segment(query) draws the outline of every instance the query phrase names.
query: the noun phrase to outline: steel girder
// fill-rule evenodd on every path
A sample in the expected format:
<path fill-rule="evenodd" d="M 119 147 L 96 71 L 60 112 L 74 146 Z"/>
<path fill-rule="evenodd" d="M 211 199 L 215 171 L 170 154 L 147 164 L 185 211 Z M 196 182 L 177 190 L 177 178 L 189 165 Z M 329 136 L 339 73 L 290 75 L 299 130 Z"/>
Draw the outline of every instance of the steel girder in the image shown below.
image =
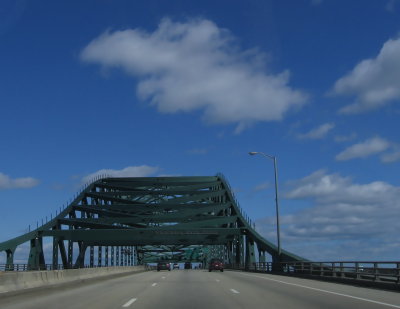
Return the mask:
<path fill-rule="evenodd" d="M 133 262 L 146 263 L 161 259 L 182 260 L 182 258 L 204 262 L 213 257 L 217 256 L 232 264 L 248 265 L 255 261 L 254 245 L 265 260 L 265 251 L 272 255 L 273 261 L 278 259 L 276 246 L 259 235 L 253 228 L 249 220 L 244 214 L 233 195 L 229 185 L 222 175 L 216 176 L 179 177 L 100 178 L 90 184 L 66 207 L 53 219 L 33 231 L 0 244 L 0 251 L 7 251 L 7 264 L 12 264 L 15 250 L 21 244 L 29 241 L 31 248 L 28 262 L 30 269 L 38 269 L 44 262 L 43 237 L 53 237 L 53 265 L 57 265 L 60 259 L 65 268 L 82 266 L 85 261 L 86 248 L 90 248 L 90 265 L 94 264 L 94 247 L 97 246 L 98 264 L 105 263 L 115 265 Z M 283 250 L 279 260 L 283 261 L 305 260 L 297 256 Z M 74 259 L 74 243 L 78 254 Z"/>

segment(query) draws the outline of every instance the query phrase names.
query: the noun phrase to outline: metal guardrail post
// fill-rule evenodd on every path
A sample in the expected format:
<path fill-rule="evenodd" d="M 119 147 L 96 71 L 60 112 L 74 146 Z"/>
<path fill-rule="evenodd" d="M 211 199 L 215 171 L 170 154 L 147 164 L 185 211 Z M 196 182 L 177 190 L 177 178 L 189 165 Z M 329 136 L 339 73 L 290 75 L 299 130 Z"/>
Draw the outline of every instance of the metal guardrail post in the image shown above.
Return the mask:
<path fill-rule="evenodd" d="M 343 278 L 345 277 L 344 271 L 343 262 L 340 262 L 340 277 Z"/>
<path fill-rule="evenodd" d="M 360 272 L 359 263 L 357 262 L 356 261 L 355 265 L 356 279 L 359 280 L 360 278 Z"/>
<path fill-rule="evenodd" d="M 378 263 L 375 262 L 374 265 L 374 279 L 375 281 L 379 281 L 380 279 L 379 274 Z"/>
<path fill-rule="evenodd" d="M 335 264 L 337 263 L 333 262 L 332 263 L 332 276 L 335 277 L 337 276 Z"/>
<path fill-rule="evenodd" d="M 397 269 L 396 274 L 397 278 L 396 283 L 399 284 L 400 284 L 400 263 L 397 263 L 396 266 Z"/>

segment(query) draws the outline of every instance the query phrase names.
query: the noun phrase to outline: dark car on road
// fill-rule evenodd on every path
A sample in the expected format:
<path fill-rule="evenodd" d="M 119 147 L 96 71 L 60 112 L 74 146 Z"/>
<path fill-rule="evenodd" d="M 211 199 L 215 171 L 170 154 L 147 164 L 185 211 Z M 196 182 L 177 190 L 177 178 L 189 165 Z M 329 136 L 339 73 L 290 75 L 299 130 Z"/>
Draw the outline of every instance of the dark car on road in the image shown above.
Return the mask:
<path fill-rule="evenodd" d="M 219 271 L 223 272 L 224 266 L 223 262 L 219 259 L 212 259 L 209 264 L 209 272 L 211 272 L 213 270 L 221 270 Z"/>
<path fill-rule="evenodd" d="M 173 265 L 173 269 L 179 269 L 180 268 L 178 263 L 174 263 Z"/>
<path fill-rule="evenodd" d="M 192 265 L 191 262 L 185 262 L 184 267 L 184 269 L 192 269 Z"/>
<path fill-rule="evenodd" d="M 157 265 L 157 271 L 163 270 L 167 270 L 169 271 L 171 270 L 170 265 L 169 263 L 165 262 L 159 262 Z"/>

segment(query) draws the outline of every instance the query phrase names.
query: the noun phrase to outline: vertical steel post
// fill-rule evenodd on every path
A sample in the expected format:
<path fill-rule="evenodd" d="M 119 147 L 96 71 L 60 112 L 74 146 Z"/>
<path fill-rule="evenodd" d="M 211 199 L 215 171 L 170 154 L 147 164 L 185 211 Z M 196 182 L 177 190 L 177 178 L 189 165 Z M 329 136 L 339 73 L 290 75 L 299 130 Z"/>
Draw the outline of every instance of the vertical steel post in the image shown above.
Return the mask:
<path fill-rule="evenodd" d="M 278 192 L 278 181 L 277 162 L 275 155 L 273 158 L 274 162 L 274 166 L 275 184 L 275 195 L 276 207 L 276 211 L 277 231 L 277 235 L 278 253 L 278 257 L 279 263 L 281 260 L 281 252 L 280 233 L 280 228 L 279 211 Z"/>
<path fill-rule="evenodd" d="M 92 244 L 90 247 L 90 255 L 89 260 L 90 268 L 93 268 L 94 266 L 94 247 Z"/>
<path fill-rule="evenodd" d="M 105 266 L 107 267 L 109 264 L 109 246 L 106 246 L 105 249 Z"/>

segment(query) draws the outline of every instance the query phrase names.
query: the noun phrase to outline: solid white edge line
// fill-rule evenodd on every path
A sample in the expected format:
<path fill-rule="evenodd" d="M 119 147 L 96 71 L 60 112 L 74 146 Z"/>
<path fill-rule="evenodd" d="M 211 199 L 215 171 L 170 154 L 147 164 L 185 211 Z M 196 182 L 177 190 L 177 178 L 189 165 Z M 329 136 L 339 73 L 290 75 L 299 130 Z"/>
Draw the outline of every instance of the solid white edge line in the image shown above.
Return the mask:
<path fill-rule="evenodd" d="M 130 300 L 121 307 L 128 307 L 134 302 L 138 299 L 135 298 L 133 298 Z"/>
<path fill-rule="evenodd" d="M 239 292 L 238 291 L 234 289 L 231 289 L 229 290 L 236 294 L 237 294 L 241 293 Z"/>
<path fill-rule="evenodd" d="M 263 279 L 280 283 L 295 286 L 304 288 L 321 292 L 327 293 L 344 297 L 346 297 L 359 300 L 373 303 L 391 307 L 396 308 L 400 308 L 400 306 L 392 304 L 376 301 L 369 299 L 354 296 L 346 294 L 339 293 L 321 289 L 311 287 L 293 283 L 291 283 L 279 280 L 264 277 L 245 274 L 242 273 L 242 275 L 246 275 L 248 276 L 255 277 Z"/>

